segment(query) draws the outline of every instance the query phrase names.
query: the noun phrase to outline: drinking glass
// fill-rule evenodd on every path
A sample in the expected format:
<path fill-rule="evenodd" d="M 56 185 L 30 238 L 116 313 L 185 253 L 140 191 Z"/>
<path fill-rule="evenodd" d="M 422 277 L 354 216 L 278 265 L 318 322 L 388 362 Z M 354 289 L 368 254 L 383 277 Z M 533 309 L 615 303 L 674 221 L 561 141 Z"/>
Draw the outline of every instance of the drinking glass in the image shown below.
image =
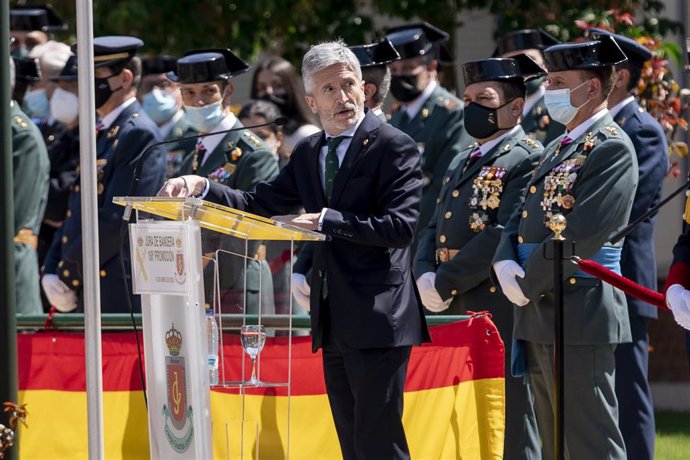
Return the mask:
<path fill-rule="evenodd" d="M 244 383 L 247 385 L 253 385 L 255 386 L 261 383 L 256 376 L 256 360 L 262 349 L 265 343 L 266 337 L 265 329 L 263 325 L 245 325 L 241 327 L 241 342 L 244 350 L 249 356 L 251 360 L 251 365 L 252 369 L 251 374 L 251 378 Z"/>

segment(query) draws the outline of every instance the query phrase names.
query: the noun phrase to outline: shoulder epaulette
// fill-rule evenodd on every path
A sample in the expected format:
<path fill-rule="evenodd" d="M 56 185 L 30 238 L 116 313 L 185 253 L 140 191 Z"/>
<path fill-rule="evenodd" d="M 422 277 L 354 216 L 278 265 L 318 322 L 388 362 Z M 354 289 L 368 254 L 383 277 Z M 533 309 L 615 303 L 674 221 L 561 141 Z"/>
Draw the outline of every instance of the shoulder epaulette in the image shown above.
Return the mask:
<path fill-rule="evenodd" d="M 616 128 L 612 126 L 608 125 L 602 129 L 609 133 L 612 137 L 620 137 L 620 134 Z"/>
<path fill-rule="evenodd" d="M 245 141 L 251 144 L 254 148 L 258 148 L 262 146 L 262 142 L 261 141 L 255 134 L 248 130 L 244 130 L 246 131 L 243 131 L 243 137 Z"/>
<path fill-rule="evenodd" d="M 28 127 L 28 123 L 27 122 L 23 117 L 19 115 L 15 115 L 14 117 L 14 121 L 18 126 L 22 128 L 26 128 Z"/>
<path fill-rule="evenodd" d="M 531 138 L 527 136 L 526 136 L 520 140 L 519 144 L 526 146 L 531 150 L 536 151 L 542 150 L 543 146 L 538 142 Z"/>

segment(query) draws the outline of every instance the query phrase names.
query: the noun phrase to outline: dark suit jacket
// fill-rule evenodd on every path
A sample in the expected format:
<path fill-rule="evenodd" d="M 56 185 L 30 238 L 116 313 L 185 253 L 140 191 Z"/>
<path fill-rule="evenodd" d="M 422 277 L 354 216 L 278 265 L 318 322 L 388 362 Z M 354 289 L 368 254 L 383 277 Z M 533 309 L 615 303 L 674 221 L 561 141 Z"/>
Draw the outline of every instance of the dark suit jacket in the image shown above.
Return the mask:
<path fill-rule="evenodd" d="M 368 111 L 353 138 L 336 177 L 330 204 L 326 200 L 320 179 L 319 152 L 324 143 L 324 132 L 307 137 L 297 145 L 289 162 L 274 181 L 258 183 L 255 192 L 241 192 L 212 182 L 207 200 L 265 216 L 285 214 L 302 205 L 307 213 L 318 213 L 327 207 L 321 232 L 327 235 L 327 242 L 315 244 L 311 283 L 311 319 L 314 351 L 322 345 L 321 336 L 325 322 L 321 309 L 327 304 L 332 326 L 330 333 L 349 346 L 356 348 L 374 348 L 417 344 L 429 338 L 411 267 L 410 245 L 414 237 L 418 219 L 422 185 L 419 153 L 414 142 L 405 134 L 386 124 Z M 321 303 L 323 281 L 327 274 L 328 303 Z"/>
<path fill-rule="evenodd" d="M 668 170 L 668 144 L 662 128 L 656 120 L 633 101 L 622 108 L 614 120 L 629 136 L 635 149 L 639 167 L 639 180 L 629 221 L 637 219 L 660 201 L 663 187 L 663 180 Z M 640 284 L 653 290 L 657 290 L 657 270 L 653 234 L 656 215 L 646 219 L 631 233 L 625 238 L 621 261 L 622 274 Z M 627 295 L 629 312 L 648 318 L 657 318 L 657 307 Z"/>

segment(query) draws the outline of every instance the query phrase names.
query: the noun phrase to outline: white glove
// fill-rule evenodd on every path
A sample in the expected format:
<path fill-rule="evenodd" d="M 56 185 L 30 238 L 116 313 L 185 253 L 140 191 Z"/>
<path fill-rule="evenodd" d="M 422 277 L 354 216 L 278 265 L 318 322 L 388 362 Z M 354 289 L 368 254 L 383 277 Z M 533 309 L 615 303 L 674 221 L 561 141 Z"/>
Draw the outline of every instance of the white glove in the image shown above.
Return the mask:
<path fill-rule="evenodd" d="M 69 312 L 75 310 L 77 307 L 77 298 L 76 293 L 60 280 L 58 275 L 54 274 L 44 274 L 41 279 L 41 284 L 46 295 L 51 305 L 61 312 Z"/>
<path fill-rule="evenodd" d="M 514 304 L 520 306 L 524 306 L 529 303 L 529 299 L 525 297 L 515 277 L 523 278 L 525 274 L 523 269 L 519 264 L 512 260 L 506 260 L 493 263 L 493 267 L 504 295 Z"/>
<path fill-rule="evenodd" d="M 165 197 L 174 197 L 201 196 L 206 189 L 208 185 L 207 179 L 196 175 L 187 175 L 170 179 L 166 181 L 158 192 L 156 196 Z"/>
<path fill-rule="evenodd" d="M 666 294 L 666 302 L 668 306 L 672 311 L 675 321 L 682 327 L 690 331 L 690 291 L 687 290 L 679 284 L 675 284 L 670 286 Z"/>
<path fill-rule="evenodd" d="M 298 273 L 292 273 L 291 278 L 291 292 L 298 304 L 302 307 L 308 312 L 310 311 L 310 294 L 311 290 L 306 278 L 305 275 Z"/>
<path fill-rule="evenodd" d="M 435 287 L 435 282 L 436 274 L 433 272 L 428 272 L 421 275 L 417 281 L 417 285 L 423 305 L 429 310 L 436 313 L 446 310 L 449 306 L 452 300 L 452 298 L 447 301 L 443 301 L 443 300 Z"/>

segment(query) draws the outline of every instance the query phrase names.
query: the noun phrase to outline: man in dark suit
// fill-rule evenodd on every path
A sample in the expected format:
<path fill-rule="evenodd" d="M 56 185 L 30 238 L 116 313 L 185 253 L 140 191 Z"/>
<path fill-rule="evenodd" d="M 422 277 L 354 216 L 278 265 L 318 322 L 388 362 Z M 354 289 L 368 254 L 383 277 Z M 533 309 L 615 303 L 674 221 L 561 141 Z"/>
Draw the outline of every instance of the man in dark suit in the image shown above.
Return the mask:
<path fill-rule="evenodd" d="M 415 257 L 414 270 L 423 303 L 429 310 L 446 314 L 466 314 L 467 310 L 489 310 L 505 345 L 506 355 L 505 398 L 506 403 L 504 459 L 541 459 L 540 445 L 529 434 L 536 431 L 536 420 L 528 398 L 528 390 L 522 379 L 510 376 L 510 359 L 513 325 L 513 306 L 493 285 L 489 277 L 491 263 L 503 229 L 515 210 L 523 202 L 523 190 L 543 151 L 541 144 L 527 137 L 519 122 L 525 95 L 525 80 L 545 76 L 544 70 L 526 55 L 515 58 L 495 58 L 465 63 L 462 67 L 466 86 L 464 96 L 467 132 L 478 141 L 454 159 L 446 173 L 436 209 L 431 221 L 421 236 Z"/>
<path fill-rule="evenodd" d="M 644 63 L 653 57 L 653 53 L 634 40 L 598 29 L 589 29 L 588 34 L 593 38 L 608 35 L 612 35 L 628 58 L 626 62 L 616 66 L 615 70 L 617 79 L 612 92 L 608 99 L 609 109 L 614 120 L 629 136 L 635 148 L 639 169 L 639 180 L 629 221 L 635 220 L 659 203 L 662 195 L 663 181 L 669 166 L 667 140 L 661 125 L 637 104 L 633 95 L 638 83 Z M 627 299 L 633 343 L 620 344 L 616 349 L 616 394 L 619 401 L 625 401 L 619 408 L 619 425 L 625 442 L 629 460 L 654 459 L 655 425 L 651 391 L 648 381 L 648 323 L 658 317 L 656 307 L 628 295 Z M 621 259 L 621 269 L 624 276 L 652 290 L 657 290 L 657 274 L 653 233 L 656 220 L 656 214 L 646 219 L 625 238 Z"/>
<path fill-rule="evenodd" d="M 144 112 L 135 97 L 141 74 L 141 64 L 136 52 L 144 43 L 135 37 L 119 36 L 94 38 L 95 92 L 96 113 L 99 119 L 97 126 L 97 180 L 99 231 L 101 308 L 104 313 L 128 313 L 128 292 L 122 279 L 131 277 L 127 251 L 121 254 L 121 209 L 113 203 L 112 197 L 128 195 L 135 166 L 146 149 L 152 144 L 160 141 L 156 126 Z M 41 284 L 51 304 L 62 311 L 70 311 L 82 306 L 82 278 L 83 272 L 81 218 L 81 195 L 78 183 L 72 188 L 65 220 L 55 234 L 52 245 L 47 254 Z M 157 148 L 148 152 L 144 162 L 136 195 L 151 195 L 163 183 L 165 175 L 165 158 L 163 150 Z M 138 297 L 130 298 L 137 308 Z M 120 257 L 125 257 L 123 274 Z"/>
<path fill-rule="evenodd" d="M 356 56 L 340 41 L 313 46 L 303 59 L 302 72 L 309 106 L 320 118 L 324 131 L 304 139 L 295 149 L 290 161 L 274 180 L 257 184 L 255 192 L 240 192 L 196 176 L 188 176 L 169 180 L 159 194 L 165 196 L 202 195 L 209 200 L 265 216 L 284 214 L 301 205 L 307 212 L 299 216 L 285 216 L 281 220 L 326 234 L 328 241 L 314 246 L 310 297 L 313 350 L 322 348 L 326 387 L 344 459 L 407 459 L 409 452 L 402 423 L 403 391 L 407 364 L 412 346 L 429 339 L 423 314 L 411 271 L 409 248 L 415 233 L 422 187 L 419 153 L 413 141 L 405 134 L 380 121 L 371 111 L 365 112 L 361 71 Z"/>

